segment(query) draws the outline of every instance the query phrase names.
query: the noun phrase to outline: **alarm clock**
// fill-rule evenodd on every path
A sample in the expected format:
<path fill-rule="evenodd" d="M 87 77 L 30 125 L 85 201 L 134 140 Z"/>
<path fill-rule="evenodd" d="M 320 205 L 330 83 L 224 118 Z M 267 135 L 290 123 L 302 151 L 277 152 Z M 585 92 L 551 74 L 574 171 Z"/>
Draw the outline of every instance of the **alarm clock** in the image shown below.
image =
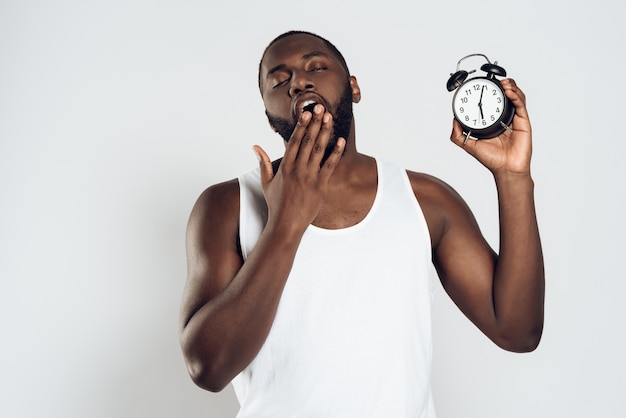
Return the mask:
<path fill-rule="evenodd" d="M 502 87 L 496 76 L 505 77 L 506 73 L 505 69 L 497 65 L 497 60 L 492 64 L 484 54 L 472 54 L 460 59 L 457 64 L 456 72 L 450 75 L 447 85 L 448 91 L 455 91 L 452 103 L 453 116 L 461 125 L 466 138 L 483 139 L 494 138 L 507 130 L 512 131 L 510 125 L 516 112 L 514 106 L 506 96 Z M 465 59 L 476 56 L 482 57 L 488 62 L 481 66 L 480 70 L 485 72 L 486 76 L 478 76 L 468 79 L 469 74 L 476 73 L 476 69 L 469 71 L 459 70 L 461 62 Z"/>

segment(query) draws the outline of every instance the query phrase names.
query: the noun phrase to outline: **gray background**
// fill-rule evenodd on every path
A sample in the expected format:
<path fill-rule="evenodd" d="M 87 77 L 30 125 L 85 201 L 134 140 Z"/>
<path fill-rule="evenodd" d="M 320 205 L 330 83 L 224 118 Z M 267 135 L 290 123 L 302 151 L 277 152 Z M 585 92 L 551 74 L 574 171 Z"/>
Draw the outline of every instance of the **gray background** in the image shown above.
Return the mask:
<path fill-rule="evenodd" d="M 547 298 L 544 340 L 536 352 L 520 356 L 498 350 L 463 317 L 438 285 L 434 316 L 434 393 L 440 417 L 623 417 L 626 368 L 624 327 L 626 286 L 622 266 L 625 227 L 623 109 L 626 98 L 623 78 L 626 5 L 619 0 L 498 2 L 339 1 L 292 2 L 128 1 L 68 1 L 4 0 L 0 4 L 0 311 L 0 416 L 7 417 L 233 417 L 238 407 L 231 388 L 215 395 L 196 388 L 187 376 L 178 344 L 178 309 L 185 276 L 184 233 L 188 214 L 198 194 L 210 184 L 232 178 L 257 164 L 250 146 L 260 143 L 274 158 L 282 155 L 282 140 L 268 128 L 256 83 L 258 59 L 268 41 L 287 29 L 307 29 L 328 37 L 342 50 L 362 89 L 363 101 L 355 107 L 359 149 L 441 177 L 466 197 L 492 246 L 498 244 L 496 197 L 492 178 L 477 162 L 450 143 L 451 95 L 444 86 L 459 57 L 479 51 L 498 61 L 526 92 L 534 131 L 534 172 L 538 214 L 546 258 Z"/>

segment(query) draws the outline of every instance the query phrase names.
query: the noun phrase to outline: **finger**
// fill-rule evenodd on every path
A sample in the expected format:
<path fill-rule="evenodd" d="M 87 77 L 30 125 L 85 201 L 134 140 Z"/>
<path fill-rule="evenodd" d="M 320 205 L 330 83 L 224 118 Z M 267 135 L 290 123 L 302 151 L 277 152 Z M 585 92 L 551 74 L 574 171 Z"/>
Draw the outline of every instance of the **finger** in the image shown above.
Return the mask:
<path fill-rule="evenodd" d="M 306 132 L 312 116 L 309 112 L 303 112 L 299 117 L 295 128 L 291 135 L 289 140 L 287 143 L 286 149 L 283 160 L 285 163 L 289 163 L 295 161 L 297 157 L 300 148 L 301 142 Z"/>
<path fill-rule="evenodd" d="M 461 146 L 462 147 L 466 139 L 466 135 L 463 133 L 461 125 L 460 125 L 456 119 L 453 119 L 452 130 L 450 137 L 450 140 L 457 145 Z"/>
<path fill-rule="evenodd" d="M 517 84 L 515 80 L 511 78 L 507 78 L 509 79 L 503 79 L 501 82 L 502 87 L 506 90 L 510 90 L 518 95 L 525 101 L 525 95 L 523 91 Z"/>
<path fill-rule="evenodd" d="M 313 167 L 319 168 L 321 162 L 324 156 L 332 131 L 332 115 L 327 111 L 323 116 L 320 130 L 316 140 L 312 147 L 309 162 L 309 164 Z"/>
<path fill-rule="evenodd" d="M 513 104 L 515 106 L 516 114 L 521 117 L 526 119 L 528 118 L 528 114 L 526 106 L 526 97 L 523 91 L 516 84 L 515 80 L 511 79 L 505 79 L 500 82 L 503 88 L 506 95 Z"/>
<path fill-rule="evenodd" d="M 267 153 L 259 146 L 255 145 L 253 149 L 259 161 L 260 169 L 261 180 L 261 184 L 264 185 L 268 184 L 274 178 L 274 174 L 272 165 L 271 160 Z"/>
<path fill-rule="evenodd" d="M 342 157 L 346 145 L 346 141 L 343 137 L 339 137 L 337 142 L 332 152 L 326 160 L 320 171 L 321 178 L 323 181 L 327 181 Z"/>
<path fill-rule="evenodd" d="M 298 154 L 298 158 L 302 163 L 303 165 L 308 163 L 311 155 L 311 152 L 318 138 L 325 112 L 323 105 L 318 104 L 314 107 L 311 120 L 307 127 L 306 131 L 302 140 Z M 308 111 L 303 113 L 309 113 Z"/>

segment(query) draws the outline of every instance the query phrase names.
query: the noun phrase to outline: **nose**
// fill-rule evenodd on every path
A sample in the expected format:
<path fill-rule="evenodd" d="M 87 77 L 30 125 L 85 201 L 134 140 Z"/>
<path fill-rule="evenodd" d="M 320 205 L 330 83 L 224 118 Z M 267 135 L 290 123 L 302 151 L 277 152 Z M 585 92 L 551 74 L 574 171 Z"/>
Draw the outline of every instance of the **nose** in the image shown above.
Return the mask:
<path fill-rule="evenodd" d="M 293 97 L 303 92 L 303 91 L 310 90 L 314 88 L 314 86 L 307 72 L 305 71 L 293 71 L 291 79 L 291 83 L 289 91 L 290 97 Z"/>

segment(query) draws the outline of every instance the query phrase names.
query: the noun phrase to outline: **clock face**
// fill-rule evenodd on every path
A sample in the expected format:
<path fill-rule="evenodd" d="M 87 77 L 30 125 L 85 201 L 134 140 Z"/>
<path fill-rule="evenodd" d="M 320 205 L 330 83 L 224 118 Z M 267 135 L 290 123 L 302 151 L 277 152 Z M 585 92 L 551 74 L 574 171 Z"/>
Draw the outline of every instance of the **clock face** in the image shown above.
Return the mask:
<path fill-rule="evenodd" d="M 498 83 L 488 78 L 477 77 L 467 81 L 456 90 L 453 100 L 453 111 L 455 116 L 467 131 L 471 131 L 473 135 L 480 137 L 486 137 L 480 135 L 481 131 L 487 134 L 494 131 L 494 129 L 500 130 L 501 125 L 500 123 L 503 118 L 508 119 L 508 116 L 511 112 L 509 103 Z M 508 125 L 511 120 L 504 120 L 504 123 Z"/>

